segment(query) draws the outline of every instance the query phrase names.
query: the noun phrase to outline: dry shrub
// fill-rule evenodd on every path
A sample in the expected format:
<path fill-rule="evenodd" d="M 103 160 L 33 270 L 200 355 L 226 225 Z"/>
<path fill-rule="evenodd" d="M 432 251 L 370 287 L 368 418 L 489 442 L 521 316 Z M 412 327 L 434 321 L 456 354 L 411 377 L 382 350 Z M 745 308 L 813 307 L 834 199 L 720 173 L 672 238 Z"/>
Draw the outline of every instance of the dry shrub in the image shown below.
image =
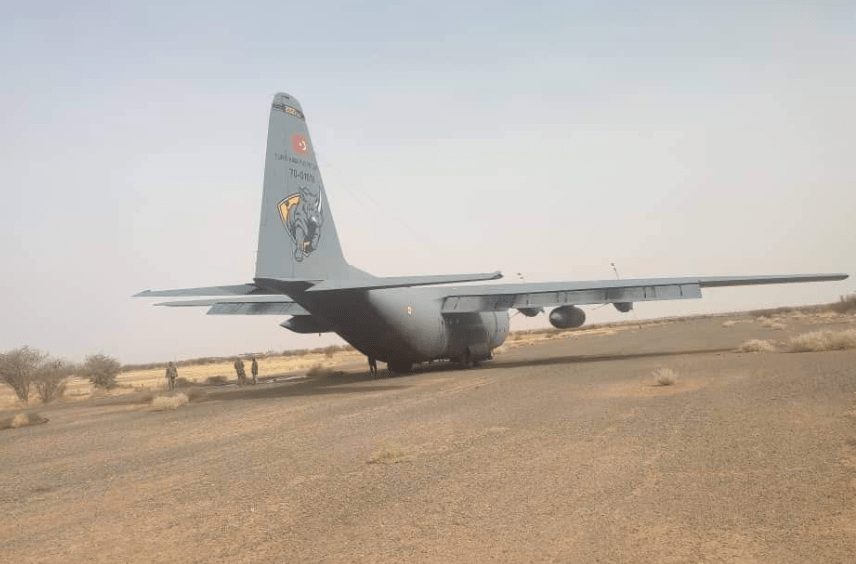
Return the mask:
<path fill-rule="evenodd" d="M 181 393 L 169 396 L 159 396 L 154 398 L 151 403 L 151 407 L 156 410 L 176 409 L 181 406 L 187 405 L 189 402 L 187 395 Z"/>
<path fill-rule="evenodd" d="M 43 403 L 48 403 L 60 398 L 65 390 L 67 380 L 77 369 L 74 364 L 64 360 L 50 357 L 47 353 L 26 346 L 0 354 L 0 381 L 11 387 L 22 404 L 27 405 L 30 397 L 31 386 L 35 385 L 37 392 Z"/>
<path fill-rule="evenodd" d="M 314 365 L 307 370 L 306 376 L 313 377 L 326 377 L 330 376 L 334 374 L 333 368 L 326 367 L 319 363 Z"/>
<path fill-rule="evenodd" d="M 186 378 L 182 377 L 177 377 L 175 383 L 177 388 L 178 387 L 190 387 L 194 385 L 194 382 L 191 381 Z"/>
<path fill-rule="evenodd" d="M 789 345 L 790 352 L 817 352 L 839 350 L 852 349 L 856 348 L 856 330 L 852 329 L 838 332 L 832 331 L 819 331 L 802 334 L 791 338 Z"/>
<path fill-rule="evenodd" d="M 41 379 L 36 382 L 36 389 L 40 399 L 43 404 L 47 404 L 60 399 L 64 396 L 67 385 L 67 378 L 52 378 L 50 379 Z"/>
<path fill-rule="evenodd" d="M 722 326 L 727 328 L 730 327 L 731 327 L 737 323 L 737 321 L 735 320 L 726 320 L 728 321 L 723 322 Z"/>
<path fill-rule="evenodd" d="M 654 371 L 653 376 L 655 381 L 655 385 L 660 386 L 668 386 L 676 383 L 677 379 L 677 373 L 673 370 L 669 368 L 661 368 Z"/>
<path fill-rule="evenodd" d="M 847 313 L 856 311 L 856 293 L 846 296 L 841 296 L 839 302 L 836 302 L 829 305 L 829 309 L 838 313 Z"/>
<path fill-rule="evenodd" d="M 106 389 L 108 390 L 116 387 L 116 379 L 122 368 L 121 364 L 117 359 L 104 354 L 97 354 L 86 356 L 82 369 L 84 374 L 96 388 Z"/>
<path fill-rule="evenodd" d="M 739 352 L 749 353 L 768 352 L 776 352 L 776 347 L 771 341 L 765 340 L 753 339 L 745 342 L 736 350 Z"/>
<path fill-rule="evenodd" d="M 62 398 L 65 392 L 68 378 L 77 371 L 80 368 L 71 363 L 60 359 L 47 359 L 37 371 L 33 380 L 35 384 L 37 392 L 42 403 L 46 404 Z"/>
<path fill-rule="evenodd" d="M 47 354 L 39 350 L 25 346 L 0 354 L 0 380 L 12 388 L 20 402 L 24 405 L 28 405 L 31 384 L 40 368 L 47 358 Z"/>
<path fill-rule="evenodd" d="M 401 446 L 394 444 L 386 444 L 374 453 L 371 458 L 366 462 L 369 464 L 396 464 L 409 461 L 413 459 L 412 455 L 408 454 Z"/>
<path fill-rule="evenodd" d="M 206 379 L 204 383 L 211 385 L 221 385 L 227 383 L 228 381 L 227 377 L 220 375 L 215 376 L 211 376 Z"/>

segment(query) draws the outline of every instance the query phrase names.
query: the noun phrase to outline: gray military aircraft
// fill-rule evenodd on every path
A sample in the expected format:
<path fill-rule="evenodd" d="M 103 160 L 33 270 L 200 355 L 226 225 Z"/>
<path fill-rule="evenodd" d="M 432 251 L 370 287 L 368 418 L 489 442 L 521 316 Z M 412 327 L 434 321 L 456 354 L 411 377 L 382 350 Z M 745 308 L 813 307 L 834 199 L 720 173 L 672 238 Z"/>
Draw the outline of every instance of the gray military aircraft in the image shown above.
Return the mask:
<path fill-rule="evenodd" d="M 209 315 L 291 315 L 281 326 L 298 333 L 335 332 L 371 360 L 384 361 L 392 372 L 408 373 L 416 363 L 447 358 L 466 368 L 491 357 L 492 351 L 504 342 L 509 329 L 509 310 L 514 309 L 527 316 L 535 316 L 550 307 L 549 322 L 558 329 L 580 327 L 585 321 L 585 312 L 577 306 L 588 304 L 612 304 L 620 312 L 630 312 L 633 302 L 701 298 L 701 288 L 732 286 L 844 280 L 846 274 L 818 274 L 726 277 L 689 277 L 531 283 L 454 285 L 502 278 L 500 272 L 402 277 L 376 277 L 354 267 L 345 261 L 301 105 L 291 95 L 280 93 L 274 97 L 270 113 L 256 270 L 252 284 L 140 292 L 138 297 L 217 297 L 161 303 L 166 306 L 207 306 Z"/>

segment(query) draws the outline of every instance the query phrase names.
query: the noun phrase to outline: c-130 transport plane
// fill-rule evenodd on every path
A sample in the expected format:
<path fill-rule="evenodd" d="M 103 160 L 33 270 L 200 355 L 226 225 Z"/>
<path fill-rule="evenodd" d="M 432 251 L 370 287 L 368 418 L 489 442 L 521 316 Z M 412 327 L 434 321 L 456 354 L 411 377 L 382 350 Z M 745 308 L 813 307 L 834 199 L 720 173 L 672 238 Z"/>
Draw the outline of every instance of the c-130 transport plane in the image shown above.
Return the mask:
<path fill-rule="evenodd" d="M 297 333 L 334 332 L 368 357 L 373 368 L 377 359 L 386 363 L 392 372 L 409 373 L 414 363 L 444 359 L 455 361 L 465 368 L 489 358 L 493 350 L 504 342 L 509 329 L 509 310 L 514 309 L 527 316 L 535 316 L 550 307 L 549 322 L 559 330 L 582 326 L 586 315 L 579 305 L 611 303 L 620 312 L 630 312 L 633 302 L 701 298 L 701 288 L 732 286 L 844 280 L 846 274 L 818 274 L 724 277 L 693 277 L 499 284 L 462 284 L 502 278 L 500 272 L 471 274 L 392 277 L 375 277 L 350 265 L 344 258 L 301 105 L 294 97 L 281 92 L 274 97 L 270 113 L 256 269 L 252 284 L 140 292 L 138 297 L 217 297 L 156 304 L 170 306 L 209 306 L 208 314 L 292 316 L 281 325 Z"/>

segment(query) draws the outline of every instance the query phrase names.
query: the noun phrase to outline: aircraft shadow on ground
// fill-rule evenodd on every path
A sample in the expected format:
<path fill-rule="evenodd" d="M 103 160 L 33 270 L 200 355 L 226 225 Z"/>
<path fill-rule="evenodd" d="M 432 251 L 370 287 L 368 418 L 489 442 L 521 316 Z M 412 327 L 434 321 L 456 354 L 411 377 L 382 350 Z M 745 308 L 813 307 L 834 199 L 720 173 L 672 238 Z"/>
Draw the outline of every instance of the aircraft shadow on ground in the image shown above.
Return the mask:
<path fill-rule="evenodd" d="M 376 384 L 383 381 L 382 376 L 372 377 L 368 372 L 360 373 L 352 373 L 336 372 L 332 374 L 320 376 L 309 376 L 305 379 L 267 384 L 262 379 L 262 385 L 251 385 L 216 391 L 212 394 L 212 399 L 223 400 L 268 399 L 282 397 L 294 397 L 351 394 L 366 394 L 384 391 L 391 391 L 404 389 L 410 386 L 398 385 L 368 385 L 362 386 L 354 385 L 363 383 Z"/>
<path fill-rule="evenodd" d="M 730 352 L 734 348 L 713 348 L 709 349 L 680 350 L 676 351 L 660 351 L 595 355 L 573 355 L 555 356 L 540 358 L 510 359 L 495 359 L 487 362 L 479 367 L 483 369 L 529 367 L 556 365 L 568 365 L 586 363 L 632 360 L 652 358 L 697 355 Z M 426 373 L 450 371 L 458 371 L 462 369 L 455 363 L 439 363 L 431 365 L 423 365 L 414 370 L 414 373 Z"/>
<path fill-rule="evenodd" d="M 440 362 L 431 364 L 424 364 L 415 368 L 410 374 L 399 375 L 386 370 L 380 370 L 376 378 L 368 372 L 339 372 L 318 376 L 309 376 L 305 379 L 284 382 L 266 383 L 262 379 L 262 385 L 256 386 L 251 385 L 216 391 L 212 394 L 212 399 L 222 400 L 269 399 L 283 397 L 297 397 L 348 394 L 368 394 L 377 392 L 401 390 L 411 387 L 404 383 L 407 376 L 425 374 L 462 371 L 458 364 L 451 362 Z M 475 370 L 481 370 L 562 365 L 695 355 L 729 352 L 732 348 L 713 348 L 707 349 L 590 355 L 572 355 L 508 360 L 498 359 L 485 363 Z"/>

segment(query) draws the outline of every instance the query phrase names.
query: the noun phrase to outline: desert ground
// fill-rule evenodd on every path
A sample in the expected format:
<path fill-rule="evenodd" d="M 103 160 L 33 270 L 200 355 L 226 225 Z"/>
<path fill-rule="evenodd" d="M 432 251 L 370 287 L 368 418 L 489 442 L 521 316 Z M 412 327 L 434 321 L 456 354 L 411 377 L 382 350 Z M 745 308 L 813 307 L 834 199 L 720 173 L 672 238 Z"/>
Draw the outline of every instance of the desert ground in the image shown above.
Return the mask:
<path fill-rule="evenodd" d="M 461 372 L 444 363 L 425 366 L 410 375 L 370 378 L 360 357 L 346 352 L 328 360 L 328 369 L 314 372 L 262 362 L 262 383 L 256 386 L 194 386 L 186 391 L 192 401 L 175 409 L 155 409 L 150 386 L 161 385 L 152 374 L 122 375 L 135 383 L 122 393 L 33 408 L 47 423 L 0 431 L 0 562 L 17 562 L 630 562 L 853 563 L 856 550 L 856 350 L 788 353 L 791 337 L 816 330 L 846 331 L 856 328 L 856 316 L 793 312 L 770 318 L 746 314 L 639 324 L 568 333 L 514 337 L 484 366 Z M 737 349 L 752 338 L 769 341 L 772 352 L 742 353 Z M 654 374 L 666 368 L 676 376 L 673 385 L 656 385 Z M 11 417 L 22 410 L 9 408 L 0 417 Z"/>

